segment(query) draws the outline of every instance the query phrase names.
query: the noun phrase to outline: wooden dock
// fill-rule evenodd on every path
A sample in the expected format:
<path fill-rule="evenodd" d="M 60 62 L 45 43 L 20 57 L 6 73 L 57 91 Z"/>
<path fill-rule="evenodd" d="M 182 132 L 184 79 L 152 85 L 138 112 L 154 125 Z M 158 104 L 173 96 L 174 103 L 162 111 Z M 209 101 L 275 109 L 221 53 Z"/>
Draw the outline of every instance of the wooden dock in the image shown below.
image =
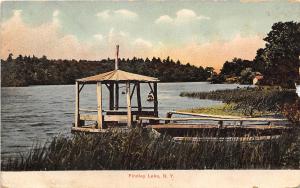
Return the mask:
<path fill-rule="evenodd" d="M 116 129 L 122 131 L 126 131 L 135 126 L 154 130 L 164 134 L 168 134 L 174 137 L 203 137 L 203 135 L 209 135 L 212 137 L 222 136 L 227 137 L 237 136 L 256 135 L 266 136 L 275 135 L 279 135 L 286 131 L 291 131 L 289 127 L 279 125 L 286 125 L 287 119 L 262 117 L 258 118 L 249 117 L 229 116 L 191 113 L 185 112 L 171 111 L 167 113 L 166 117 L 158 117 L 158 78 L 141 75 L 123 71 L 118 68 L 118 63 L 119 45 L 116 46 L 115 70 L 76 80 L 75 89 L 76 94 L 75 103 L 75 118 L 74 125 L 71 130 L 74 132 L 97 133 L 102 133 L 112 129 Z M 85 108 L 81 108 L 80 103 L 80 94 L 83 90 L 86 84 L 95 84 L 97 100 L 95 101 L 97 109 Z M 141 97 L 141 83 L 149 86 L 151 97 L 153 94 L 153 102 L 152 106 L 142 106 Z M 126 89 L 125 101 L 126 106 L 119 106 L 120 97 L 119 90 L 122 84 Z M 103 100 L 108 100 L 108 109 L 103 109 Z M 108 99 L 102 94 L 105 87 L 108 91 Z M 137 106 L 132 106 L 132 102 L 136 93 L 136 102 Z M 187 116 L 189 117 L 172 117 L 173 115 Z"/>
<path fill-rule="evenodd" d="M 180 118 L 176 117 L 168 117 L 164 118 L 158 117 L 141 117 L 136 121 L 134 123 L 135 126 L 139 127 L 153 130 L 161 134 L 166 134 L 172 136 L 175 140 L 179 140 L 185 138 L 193 138 L 194 140 L 197 138 L 204 138 L 208 137 L 213 138 L 213 137 L 217 138 L 222 137 L 226 138 L 235 137 L 251 137 L 274 138 L 273 135 L 281 135 L 286 132 L 292 131 L 292 128 L 282 125 L 273 125 L 274 122 L 280 123 L 286 121 L 286 119 L 272 118 L 263 118 L 231 117 L 225 116 L 227 117 L 209 115 L 205 114 L 201 114 L 200 117 L 195 117 L 198 115 L 193 113 L 193 117 L 186 117 Z M 104 129 L 99 129 L 95 124 L 86 126 L 78 127 L 72 127 L 72 132 L 99 133 L 103 133 L 111 130 L 126 131 L 130 130 L 130 127 L 126 127 L 126 123 L 121 124 L 119 123 L 117 124 L 113 124 Z M 252 122 L 252 124 L 248 124 L 248 122 Z"/>
<path fill-rule="evenodd" d="M 219 141 L 236 142 L 249 142 L 262 141 L 279 139 L 282 136 L 280 135 L 273 135 L 271 136 L 256 136 L 238 137 L 173 137 L 174 141 L 183 142 L 193 142 L 210 141 L 214 141 L 218 142 Z"/>
<path fill-rule="evenodd" d="M 254 136 L 266 136 L 279 135 L 285 132 L 291 131 L 291 128 L 283 126 L 256 125 L 238 126 L 232 126 L 234 125 L 219 127 L 218 125 L 196 124 L 160 124 L 156 125 L 150 125 L 146 127 L 153 129 L 162 134 L 167 134 L 174 137 L 201 137 L 205 136 L 218 137 L 233 137 Z"/>
<path fill-rule="evenodd" d="M 228 122 L 232 122 L 234 125 L 243 126 L 249 125 L 249 122 L 253 122 L 259 124 L 259 126 L 264 125 L 268 125 L 269 127 L 275 122 L 284 124 L 288 122 L 288 120 L 286 119 L 274 118 L 266 118 L 264 117 L 256 118 L 247 117 L 229 116 L 212 115 L 206 114 L 197 114 L 193 113 L 193 117 L 185 117 L 175 118 L 177 117 L 172 118 L 171 115 L 176 113 L 174 112 L 168 112 L 166 118 L 158 117 L 139 117 L 138 124 L 138 126 L 144 126 L 148 124 L 144 122 L 148 122 L 149 125 L 159 124 L 162 125 L 166 125 L 169 127 L 172 122 L 174 123 L 181 122 L 180 124 L 182 124 L 182 122 L 187 122 L 191 121 L 198 122 L 198 124 L 203 124 L 203 122 L 211 122 L 212 126 L 216 126 L 217 124 L 218 128 L 220 128 L 224 127 Z M 185 115 L 190 115 L 192 114 L 191 113 L 180 113 L 178 114 Z M 200 117 L 195 117 L 197 115 Z"/>
<path fill-rule="evenodd" d="M 103 133 L 111 131 L 114 131 L 127 132 L 131 129 L 125 126 L 116 128 L 114 128 L 98 129 L 97 127 L 93 126 L 87 126 L 85 127 L 72 127 L 71 132 L 74 133 L 81 133 L 79 132 L 84 133 Z"/>
<path fill-rule="evenodd" d="M 287 119 L 273 118 L 267 118 L 263 117 L 257 118 L 246 117 L 230 116 L 225 116 L 204 114 L 186 113 L 179 112 L 177 114 L 193 116 L 191 117 L 174 117 L 172 118 L 170 114 L 174 114 L 178 112 L 170 112 L 169 111 L 166 118 L 152 117 L 140 117 L 137 125 L 139 126 L 153 129 L 162 134 L 166 134 L 170 135 L 174 137 L 202 137 L 206 135 L 213 137 L 217 137 L 221 136 L 225 137 L 229 137 L 256 136 L 267 136 L 278 135 L 293 130 L 289 127 L 284 125 L 274 125 L 275 121 L 278 124 L 283 124 L 287 122 Z"/>

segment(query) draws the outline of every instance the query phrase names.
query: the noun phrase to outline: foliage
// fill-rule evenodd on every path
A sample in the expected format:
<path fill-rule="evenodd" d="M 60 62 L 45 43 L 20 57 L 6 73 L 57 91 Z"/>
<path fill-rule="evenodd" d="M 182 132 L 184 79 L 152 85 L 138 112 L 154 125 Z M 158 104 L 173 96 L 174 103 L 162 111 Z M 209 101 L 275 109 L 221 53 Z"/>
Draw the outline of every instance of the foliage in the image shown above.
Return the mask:
<path fill-rule="evenodd" d="M 279 22 L 273 24 L 272 29 L 263 40 L 266 42 L 265 48 L 261 48 L 257 50 L 256 57 L 252 60 L 243 60 L 239 58 L 235 58 L 231 61 L 227 61 L 224 63 L 217 80 L 222 80 L 226 81 L 227 78 L 236 77 L 242 77 L 238 80 L 240 84 L 241 83 L 253 83 L 250 82 L 253 77 L 249 75 L 259 72 L 265 75 L 261 84 L 266 85 L 279 85 L 285 88 L 295 88 L 294 83 L 299 80 L 299 68 L 300 62 L 299 58 L 300 54 L 300 23 L 296 22 Z M 252 71 L 247 73 L 247 77 L 243 76 L 244 72 L 247 68 Z"/>
<path fill-rule="evenodd" d="M 300 156 L 298 151 L 300 148 L 295 146 L 300 141 L 296 139 L 299 131 L 283 134 L 281 138 L 262 141 L 254 141 L 245 137 L 243 141 L 237 138 L 233 138 L 229 141 L 222 138 L 215 140 L 205 140 L 198 142 L 176 142 L 169 137 L 164 135 L 156 136 L 151 131 L 143 129 L 133 129 L 128 132 L 112 131 L 101 134 L 77 134 L 70 137 L 60 136 L 53 139 L 50 144 L 42 146 L 36 146 L 26 155 L 14 159 L 2 160 L 2 170 L 103 170 L 107 169 L 112 170 L 138 170 L 161 169 L 250 169 L 256 168 L 260 169 L 299 168 L 299 162 Z"/>
<path fill-rule="evenodd" d="M 247 68 L 243 70 L 242 70 L 240 74 L 239 83 L 244 84 L 248 84 L 248 85 L 252 84 L 253 80 L 254 76 L 255 78 L 255 73 L 252 72 L 252 68 Z"/>
<path fill-rule="evenodd" d="M 263 48 L 261 48 L 257 50 L 255 58 L 253 60 L 253 64 L 252 68 L 256 71 L 261 73 L 265 73 L 266 65 L 266 50 Z"/>
<path fill-rule="evenodd" d="M 74 60 L 49 60 L 45 55 L 41 58 L 19 55 L 16 59 L 12 59 L 12 55 L 11 53 L 7 60 L 1 60 L 1 72 L 2 86 L 19 86 L 53 84 L 73 84 L 76 79 L 85 77 L 109 71 L 114 69 L 114 59 L 104 59 L 100 61 Z M 136 58 L 131 59 L 119 59 L 119 66 L 122 70 L 144 75 L 155 77 L 164 82 L 175 82 L 182 81 L 186 82 L 195 81 L 206 81 L 208 77 L 210 77 L 213 70 L 211 67 L 206 68 L 198 67 L 188 64 L 184 65 L 180 63 L 180 61 L 175 62 L 171 59 L 169 57 L 163 60 L 153 57 L 152 60 Z"/>
<path fill-rule="evenodd" d="M 248 60 L 243 60 L 239 58 L 234 58 L 231 62 L 227 61 L 224 63 L 222 68 L 220 74 L 230 76 L 239 76 L 241 75 L 241 71 L 249 67 L 251 67 L 252 62 Z"/>
<path fill-rule="evenodd" d="M 267 63 L 265 74 L 266 76 L 264 80 L 265 84 L 280 85 L 290 88 L 293 87 L 294 82 L 299 79 L 299 74 L 298 70 L 300 63 L 299 57 L 300 53 L 300 23 L 292 22 L 278 22 L 273 25 L 271 30 L 263 40 L 267 42 L 265 47 L 266 65 Z"/>
<path fill-rule="evenodd" d="M 300 126 L 300 99 L 296 100 L 293 104 L 288 104 L 288 103 L 284 105 L 282 111 L 285 116 L 292 122 L 296 125 L 299 126 Z"/>
<path fill-rule="evenodd" d="M 243 113 L 243 114 L 253 116 L 255 112 L 267 111 L 268 112 L 280 112 L 282 106 L 286 103 L 290 104 L 292 102 L 298 97 L 295 91 L 289 90 L 282 90 L 282 91 L 275 89 L 270 89 L 270 90 L 258 88 L 248 88 L 244 89 L 224 90 L 220 90 L 209 92 L 184 92 L 180 93 L 180 96 L 185 97 L 189 97 L 203 99 L 209 99 L 218 100 L 222 101 L 226 103 L 236 103 L 236 109 L 240 109 Z"/>
<path fill-rule="evenodd" d="M 254 60 L 253 61 L 245 60 L 239 58 L 235 58 L 231 61 L 227 61 L 224 63 L 219 75 L 217 76 L 216 80 L 222 80 L 226 82 L 230 82 L 233 78 L 238 78 L 233 82 L 237 82 L 241 84 L 252 84 L 252 81 L 254 77 L 257 72 L 261 73 L 264 69 L 262 63 Z"/>

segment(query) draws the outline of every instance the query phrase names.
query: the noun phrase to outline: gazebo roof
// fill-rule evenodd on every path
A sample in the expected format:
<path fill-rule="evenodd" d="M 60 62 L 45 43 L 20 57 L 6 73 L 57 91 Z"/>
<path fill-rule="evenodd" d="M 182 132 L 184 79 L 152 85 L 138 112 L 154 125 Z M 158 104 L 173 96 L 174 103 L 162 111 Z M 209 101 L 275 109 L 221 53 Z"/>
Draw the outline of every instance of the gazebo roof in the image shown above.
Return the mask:
<path fill-rule="evenodd" d="M 108 72 L 92 76 L 80 79 L 75 80 L 77 81 L 87 83 L 101 82 L 106 81 L 124 82 L 128 81 L 147 82 L 157 82 L 159 81 L 158 78 L 151 77 L 137 74 L 132 73 L 120 70 L 114 70 L 109 72 Z"/>

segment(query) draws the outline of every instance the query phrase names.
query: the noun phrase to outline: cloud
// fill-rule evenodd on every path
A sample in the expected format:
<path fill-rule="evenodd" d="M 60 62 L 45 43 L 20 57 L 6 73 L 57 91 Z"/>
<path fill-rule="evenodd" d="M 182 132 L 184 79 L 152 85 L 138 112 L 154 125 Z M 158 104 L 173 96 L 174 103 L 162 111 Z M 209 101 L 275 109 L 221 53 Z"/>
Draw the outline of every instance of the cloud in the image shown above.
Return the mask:
<path fill-rule="evenodd" d="M 96 16 L 103 20 L 114 19 L 119 19 L 136 20 L 138 18 L 138 14 L 132 11 L 125 9 L 120 9 L 116 10 L 105 10 L 96 14 Z"/>
<path fill-rule="evenodd" d="M 107 49 L 107 54 L 111 54 L 113 53 L 115 49 L 115 45 L 118 44 L 120 45 L 120 53 L 121 57 L 127 58 L 138 57 L 146 57 L 151 56 L 153 50 L 155 45 L 153 45 L 151 41 L 144 39 L 140 37 L 137 38 L 130 36 L 130 34 L 123 31 L 118 31 L 113 28 L 111 28 L 107 35 L 103 44 L 104 48 Z"/>
<path fill-rule="evenodd" d="M 65 34 L 61 33 L 61 25 L 54 20 L 59 18 L 59 14 L 53 12 L 53 19 L 48 23 L 33 27 L 24 23 L 22 19 L 22 10 L 15 10 L 13 16 L 9 19 L 1 23 L 0 35 L 2 40 L 0 44 L 0 57 L 6 59 L 9 53 L 26 55 L 34 55 L 40 57 L 44 55 L 52 59 L 88 59 L 92 60 L 110 57 L 114 57 L 115 47 L 116 43 L 120 45 L 120 57 L 124 58 L 141 57 L 152 57 L 154 56 L 163 58 L 169 56 L 174 59 L 178 59 L 184 63 L 188 62 L 197 66 L 212 66 L 219 70 L 225 61 L 237 57 L 248 59 L 254 59 L 257 49 L 264 46 L 264 42 L 260 36 L 252 36 L 244 37 L 237 35 L 231 40 L 227 41 L 223 41 L 215 39 L 214 41 L 202 44 L 196 43 L 197 39 L 185 43 L 178 46 L 170 45 L 162 41 L 156 42 L 140 37 L 135 37 L 126 32 L 112 28 L 106 33 L 96 33 L 91 36 L 91 41 L 80 41 L 75 35 Z M 185 14 L 189 17 L 193 17 L 193 14 Z"/>
<path fill-rule="evenodd" d="M 144 47 L 151 48 L 153 46 L 151 42 L 143 39 L 141 38 L 136 38 L 138 39 L 134 40 L 133 44 L 140 47 Z"/>
<path fill-rule="evenodd" d="M 165 23 L 172 23 L 173 21 L 173 20 L 170 16 L 166 15 L 162 15 L 164 16 L 161 16 L 157 19 L 155 21 L 156 24 Z"/>
<path fill-rule="evenodd" d="M 53 17 L 57 17 L 59 15 L 59 11 L 57 10 L 55 10 L 52 15 Z"/>
<path fill-rule="evenodd" d="M 211 66 L 217 68 L 215 69 L 220 69 L 226 60 L 231 60 L 235 57 L 247 59 L 252 59 L 255 57 L 257 49 L 263 47 L 265 43 L 262 39 L 264 37 L 257 36 L 241 37 L 240 35 L 236 35 L 232 40 L 228 41 L 221 41 L 215 40 L 215 41 L 202 44 L 199 44 L 195 42 L 190 42 L 178 47 L 173 48 L 167 47 L 158 50 L 161 56 L 169 56 L 175 59 L 179 59 L 183 62 L 188 62 L 195 65 L 200 66 Z"/>
<path fill-rule="evenodd" d="M 14 10 L 13 13 L 14 16 L 19 17 L 21 15 L 22 11 L 23 10 L 18 9 L 16 10 Z"/>
<path fill-rule="evenodd" d="M 128 41 L 130 36 L 126 32 L 122 31 L 115 31 L 115 29 L 113 28 L 111 28 L 107 35 L 107 40 L 108 44 L 112 44 L 123 43 L 126 39 L 126 43 Z"/>
<path fill-rule="evenodd" d="M 210 19 L 209 17 L 203 16 L 197 16 L 197 15 L 194 11 L 187 9 L 181 9 L 183 10 L 179 10 L 176 14 L 176 17 L 177 21 L 186 22 L 196 20 L 206 19 Z"/>
<path fill-rule="evenodd" d="M 7 58 L 8 53 L 12 53 L 16 55 L 20 54 L 25 55 L 33 55 L 39 56 L 46 55 L 52 58 L 73 58 L 75 59 L 86 58 L 86 55 L 92 53 L 90 50 L 92 45 L 88 43 L 79 42 L 75 35 L 62 35 L 60 31 L 61 27 L 58 23 L 58 11 L 54 11 L 52 15 L 52 21 L 35 27 L 30 26 L 24 23 L 21 16 L 22 11 L 18 10 L 15 10 L 11 18 L 1 23 L 0 27 L 1 27 L 0 35 L 2 40 L 0 46 L 0 54 L 1 58 Z"/>
<path fill-rule="evenodd" d="M 155 22 L 156 24 L 169 23 L 178 24 L 187 23 L 198 20 L 209 20 L 210 18 L 206 16 L 201 15 L 197 15 L 193 10 L 187 9 L 182 9 L 176 12 L 176 17 L 174 18 L 172 18 L 168 15 L 163 15 L 156 19 Z"/>
<path fill-rule="evenodd" d="M 102 34 L 96 34 L 95 33 L 94 38 L 100 41 L 104 40 L 102 39 L 104 38 Z"/>
<path fill-rule="evenodd" d="M 52 14 L 52 18 L 53 24 L 57 24 L 58 26 L 59 22 L 59 18 L 58 17 L 60 12 L 58 11 L 60 10 L 55 10 Z"/>
<path fill-rule="evenodd" d="M 99 12 L 95 15 L 100 18 L 105 20 L 109 18 L 110 18 L 110 13 L 109 15 L 110 11 L 111 10 L 105 10 L 101 12 Z"/>
<path fill-rule="evenodd" d="M 114 14 L 121 16 L 123 16 L 130 19 L 135 19 L 139 16 L 134 12 L 130 11 L 126 9 L 120 9 L 113 12 L 116 13 Z"/>
<path fill-rule="evenodd" d="M 96 33 L 91 36 L 91 40 L 81 41 L 74 35 L 68 34 L 63 34 L 61 31 L 61 25 L 57 23 L 59 22 L 59 11 L 54 11 L 52 15 L 52 21 L 36 26 L 29 25 L 23 22 L 22 17 L 22 10 L 15 10 L 13 16 L 7 20 L 1 23 L 0 28 L 1 28 L 0 33 L 1 40 L 0 47 L 0 55 L 3 59 L 7 58 L 8 54 L 12 53 L 16 56 L 20 54 L 23 55 L 34 55 L 38 57 L 45 55 L 51 59 L 92 59 L 92 60 L 110 57 L 114 57 L 115 45 L 118 44 L 121 46 L 121 57 L 129 58 L 134 56 L 139 57 L 145 57 L 150 56 L 154 45 L 149 41 L 145 39 L 132 37 L 127 32 L 119 30 L 118 31 L 112 28 L 106 34 L 100 33 Z"/>

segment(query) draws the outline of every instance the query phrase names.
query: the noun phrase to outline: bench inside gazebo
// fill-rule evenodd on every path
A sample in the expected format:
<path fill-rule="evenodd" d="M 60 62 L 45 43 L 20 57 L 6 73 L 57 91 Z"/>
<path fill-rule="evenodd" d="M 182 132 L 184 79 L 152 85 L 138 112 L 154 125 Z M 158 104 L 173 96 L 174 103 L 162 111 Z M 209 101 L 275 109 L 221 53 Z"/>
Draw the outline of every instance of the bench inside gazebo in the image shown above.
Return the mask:
<path fill-rule="evenodd" d="M 124 125 L 128 127 L 134 126 L 140 116 L 147 117 L 158 117 L 157 82 L 160 82 L 157 78 L 136 74 L 124 71 L 118 69 L 117 58 L 116 59 L 116 66 L 115 70 L 108 72 L 76 80 L 75 90 L 76 90 L 75 122 L 72 131 L 77 131 L 98 132 L 112 126 L 120 126 Z M 81 109 L 79 104 L 80 98 L 80 93 L 86 84 L 96 84 L 97 108 L 96 110 L 86 109 Z M 141 99 L 141 84 L 148 84 L 150 91 L 153 95 L 153 106 L 143 107 Z M 119 106 L 119 101 L 120 97 L 119 92 L 119 87 L 126 87 L 125 98 L 127 106 Z M 103 100 L 109 100 L 108 109 L 103 109 Z M 103 95 L 102 88 L 107 88 L 109 97 Z M 132 100 L 136 99 L 137 106 L 132 106 Z M 93 124 L 86 125 L 85 121 L 93 121 Z M 91 114 L 96 112 L 97 115 Z M 118 53 L 118 45 L 117 47 L 117 55 Z M 135 93 L 137 97 L 134 97 Z"/>

